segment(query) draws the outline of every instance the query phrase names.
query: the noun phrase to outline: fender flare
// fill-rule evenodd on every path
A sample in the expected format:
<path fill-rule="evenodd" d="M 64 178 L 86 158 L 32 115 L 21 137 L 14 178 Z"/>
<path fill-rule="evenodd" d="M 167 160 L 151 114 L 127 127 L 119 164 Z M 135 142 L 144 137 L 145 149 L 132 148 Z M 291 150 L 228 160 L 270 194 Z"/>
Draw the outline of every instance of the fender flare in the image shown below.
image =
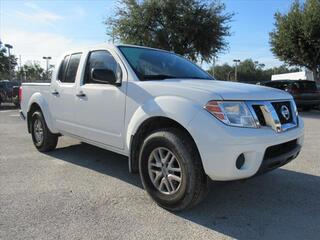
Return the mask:
<path fill-rule="evenodd" d="M 175 121 L 185 128 L 190 133 L 188 125 L 200 109 L 199 105 L 197 105 L 192 101 L 186 98 L 181 97 L 177 96 L 160 96 L 146 102 L 146 103 L 138 107 L 130 119 L 128 123 L 126 131 L 125 147 L 129 152 L 131 144 L 132 137 L 138 130 L 141 125 L 147 120 L 154 117 L 165 117 L 171 119 Z"/>
<path fill-rule="evenodd" d="M 49 106 L 48 103 L 45 98 L 41 93 L 37 92 L 38 93 L 34 93 L 29 100 L 28 105 L 27 118 L 28 124 L 29 122 L 28 116 L 32 105 L 35 104 L 37 104 L 40 108 L 42 112 L 47 125 L 49 129 L 52 133 L 58 133 L 58 131 L 54 126 L 52 116 L 49 110 Z"/>

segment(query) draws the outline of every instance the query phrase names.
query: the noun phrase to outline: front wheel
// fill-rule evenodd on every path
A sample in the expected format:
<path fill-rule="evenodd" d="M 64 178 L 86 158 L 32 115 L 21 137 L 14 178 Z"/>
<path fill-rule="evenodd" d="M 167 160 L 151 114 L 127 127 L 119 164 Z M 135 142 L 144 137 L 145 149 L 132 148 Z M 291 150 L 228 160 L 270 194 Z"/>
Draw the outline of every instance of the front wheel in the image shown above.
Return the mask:
<path fill-rule="evenodd" d="M 36 111 L 32 114 L 31 125 L 31 133 L 34 145 L 41 152 L 45 152 L 50 151 L 55 149 L 58 141 L 58 136 L 55 134 L 51 133 L 51 132 L 47 126 L 45 120 L 41 111 Z"/>
<path fill-rule="evenodd" d="M 139 162 L 139 167 L 141 179 L 144 187 L 153 200 L 159 205 L 164 208 L 173 211 L 180 211 L 193 206 L 200 202 L 204 197 L 207 191 L 207 177 L 204 172 L 199 154 L 194 143 L 186 133 L 177 129 L 164 129 L 150 134 L 144 141 L 141 148 Z"/>

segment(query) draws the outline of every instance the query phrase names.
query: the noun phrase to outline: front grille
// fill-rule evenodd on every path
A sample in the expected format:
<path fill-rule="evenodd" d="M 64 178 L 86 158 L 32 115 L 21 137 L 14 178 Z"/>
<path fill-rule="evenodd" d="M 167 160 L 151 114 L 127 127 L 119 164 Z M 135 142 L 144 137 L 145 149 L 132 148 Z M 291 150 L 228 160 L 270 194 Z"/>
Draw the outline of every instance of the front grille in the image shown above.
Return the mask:
<path fill-rule="evenodd" d="M 288 101 L 284 101 L 286 102 L 273 102 L 272 104 L 279 118 L 281 124 L 285 124 L 290 123 L 293 121 L 292 115 L 293 116 L 290 102 Z M 289 111 L 289 118 L 287 119 L 284 117 L 281 111 L 282 106 L 286 106 Z"/>
<path fill-rule="evenodd" d="M 263 114 L 261 109 L 261 105 L 252 105 L 252 109 L 253 108 L 255 112 L 259 122 L 261 126 L 266 126 L 266 122 Z"/>
<path fill-rule="evenodd" d="M 271 146 L 266 149 L 263 160 L 257 173 L 257 175 L 262 174 L 269 171 L 282 166 L 286 164 L 292 160 L 297 157 L 300 151 L 301 147 L 298 143 L 297 139 L 281 144 Z"/>
<path fill-rule="evenodd" d="M 248 101 L 247 104 L 258 127 L 270 127 L 275 131 L 279 133 L 290 129 L 298 126 L 298 119 L 295 114 L 294 105 L 293 99 L 292 101 L 288 100 L 289 101 Z"/>
<path fill-rule="evenodd" d="M 264 159 L 268 159 L 284 154 L 293 150 L 297 145 L 297 139 L 284 143 L 280 144 L 271 146 L 267 148 L 265 152 Z"/>

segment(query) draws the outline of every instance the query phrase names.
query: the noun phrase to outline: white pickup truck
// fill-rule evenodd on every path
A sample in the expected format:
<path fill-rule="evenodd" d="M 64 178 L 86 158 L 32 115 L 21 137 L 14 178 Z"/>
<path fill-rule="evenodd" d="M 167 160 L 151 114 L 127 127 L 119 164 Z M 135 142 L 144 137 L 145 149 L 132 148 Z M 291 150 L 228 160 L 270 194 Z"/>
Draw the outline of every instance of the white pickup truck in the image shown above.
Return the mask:
<path fill-rule="evenodd" d="M 128 156 L 130 173 L 139 171 L 143 185 L 149 194 L 160 206 L 175 212 L 195 205 L 204 197 L 207 189 L 208 177 L 213 180 L 225 181 L 248 178 L 282 166 L 298 156 L 303 143 L 303 121 L 299 116 L 292 96 L 284 91 L 260 86 L 215 80 L 198 66 L 178 55 L 166 51 L 130 45 L 105 45 L 65 53 L 57 65 L 50 84 L 27 83 L 22 85 L 21 117 L 27 120 L 28 130 L 31 134 L 35 146 L 41 153 L 55 149 L 59 137 L 64 135 L 73 137 L 90 144 Z"/>

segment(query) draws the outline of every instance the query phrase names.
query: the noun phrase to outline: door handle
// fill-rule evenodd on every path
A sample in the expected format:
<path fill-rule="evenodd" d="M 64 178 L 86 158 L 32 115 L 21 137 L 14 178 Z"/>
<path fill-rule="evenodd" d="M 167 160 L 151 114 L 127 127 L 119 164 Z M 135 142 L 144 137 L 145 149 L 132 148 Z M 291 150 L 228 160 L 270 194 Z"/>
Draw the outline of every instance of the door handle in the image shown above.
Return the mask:
<path fill-rule="evenodd" d="M 56 90 L 55 90 L 51 92 L 51 94 L 56 95 L 58 95 L 60 93 Z"/>
<path fill-rule="evenodd" d="M 87 95 L 83 92 L 81 91 L 75 95 L 78 97 L 85 97 Z"/>

